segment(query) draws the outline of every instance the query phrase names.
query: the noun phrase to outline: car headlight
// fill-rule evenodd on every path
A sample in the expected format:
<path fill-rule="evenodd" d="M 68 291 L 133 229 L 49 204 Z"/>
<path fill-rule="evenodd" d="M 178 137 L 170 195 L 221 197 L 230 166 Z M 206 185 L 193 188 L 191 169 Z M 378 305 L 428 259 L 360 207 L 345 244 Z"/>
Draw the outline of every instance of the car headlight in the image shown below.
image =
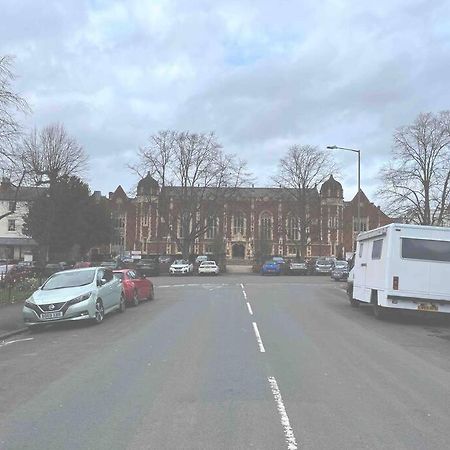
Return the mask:
<path fill-rule="evenodd" d="M 69 301 L 69 305 L 73 305 L 86 300 L 90 298 L 92 294 L 92 292 L 91 292 L 84 294 L 77 297 Z"/>
<path fill-rule="evenodd" d="M 30 297 L 29 298 L 25 300 L 24 305 L 29 308 L 33 309 L 35 307 L 35 303 L 33 302 L 33 298 L 32 296 Z"/>

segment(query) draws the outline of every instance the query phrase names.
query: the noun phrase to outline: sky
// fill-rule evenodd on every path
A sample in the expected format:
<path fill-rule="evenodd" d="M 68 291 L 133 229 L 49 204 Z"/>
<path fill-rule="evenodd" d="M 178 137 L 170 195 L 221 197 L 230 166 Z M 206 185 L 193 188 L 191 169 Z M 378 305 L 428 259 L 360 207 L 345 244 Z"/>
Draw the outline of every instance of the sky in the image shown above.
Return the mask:
<path fill-rule="evenodd" d="M 92 189 L 106 194 L 121 184 L 129 193 L 139 180 L 126 166 L 136 162 L 138 148 L 145 145 L 150 135 L 164 129 L 187 130 L 193 132 L 215 132 L 224 149 L 246 160 L 258 186 L 270 185 L 279 159 L 292 144 L 335 145 L 361 149 L 361 186 L 374 203 L 380 167 L 390 158 L 393 131 L 398 127 L 411 123 L 420 112 L 450 110 L 450 1 L 380 0 L 373 2 L 334 0 L 257 0 L 0 0 L 0 55 L 15 55 L 16 88 L 29 102 L 33 112 L 21 119 L 27 129 L 61 121 L 89 154 L 90 162 L 86 178 Z M 356 154 L 329 149 L 341 167 L 340 179 L 346 201 L 356 193 Z"/>

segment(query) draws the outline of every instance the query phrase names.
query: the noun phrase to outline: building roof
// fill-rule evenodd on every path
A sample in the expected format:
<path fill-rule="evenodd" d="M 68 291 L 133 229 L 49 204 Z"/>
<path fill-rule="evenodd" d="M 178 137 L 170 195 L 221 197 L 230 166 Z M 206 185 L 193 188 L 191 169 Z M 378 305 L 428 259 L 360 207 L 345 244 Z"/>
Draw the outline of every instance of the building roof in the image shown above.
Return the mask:
<path fill-rule="evenodd" d="M 34 200 L 47 191 L 47 188 L 39 187 L 20 187 L 17 196 L 17 201 L 30 201 Z M 9 187 L 0 189 L 0 201 L 14 201 L 16 197 L 16 188 L 11 186 L 7 186 Z"/>
<path fill-rule="evenodd" d="M 293 195 L 289 195 L 289 193 L 294 194 L 297 190 L 293 189 L 262 187 L 225 187 L 220 188 L 220 192 L 224 194 L 224 197 L 228 197 L 234 200 L 245 199 L 258 199 L 267 197 L 273 200 L 293 198 Z M 167 194 L 171 196 L 178 196 L 182 193 L 183 188 L 179 186 L 164 187 Z M 310 188 L 306 194 L 311 198 L 319 196 L 316 188 Z M 218 189 L 212 187 L 207 189 L 213 197 Z M 199 187 L 193 189 L 204 189 Z"/>
<path fill-rule="evenodd" d="M 4 245 L 23 246 L 37 246 L 37 242 L 33 239 L 29 237 L 0 237 L 0 245 Z"/>
<path fill-rule="evenodd" d="M 333 175 L 330 175 L 329 179 L 324 182 L 321 187 L 320 192 L 322 196 L 332 197 L 339 198 L 343 198 L 343 189 L 341 183 L 334 179 Z"/>
<path fill-rule="evenodd" d="M 159 185 L 157 181 L 151 176 L 149 172 L 148 172 L 146 176 L 139 181 L 137 187 L 137 191 L 138 195 L 141 194 L 151 194 L 153 189 L 159 189 Z"/>

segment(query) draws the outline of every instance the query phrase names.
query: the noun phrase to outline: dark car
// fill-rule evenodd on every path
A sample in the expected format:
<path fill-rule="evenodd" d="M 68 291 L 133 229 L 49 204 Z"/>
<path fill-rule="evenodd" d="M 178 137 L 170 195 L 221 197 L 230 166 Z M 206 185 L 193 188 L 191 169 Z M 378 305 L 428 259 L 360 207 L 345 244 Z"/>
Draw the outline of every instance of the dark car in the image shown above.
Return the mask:
<path fill-rule="evenodd" d="M 296 259 L 298 260 L 293 260 L 289 262 L 288 271 L 289 274 L 294 275 L 307 275 L 309 271 L 308 270 L 308 266 L 307 264 L 304 260 L 300 259 Z"/>
<path fill-rule="evenodd" d="M 340 260 L 335 262 L 331 273 L 331 278 L 335 280 L 336 281 L 346 281 L 348 277 L 349 271 L 348 261 L 340 261 Z"/>
<path fill-rule="evenodd" d="M 320 275 L 324 274 L 329 275 L 330 275 L 334 265 L 334 259 L 325 257 L 321 257 L 323 258 L 318 258 L 315 265 L 315 274 Z"/>
<path fill-rule="evenodd" d="M 153 258 L 148 258 L 139 260 L 136 264 L 136 269 L 139 273 L 144 275 L 147 276 L 155 275 L 159 275 L 160 270 L 159 269 L 159 262 L 157 257 Z"/>

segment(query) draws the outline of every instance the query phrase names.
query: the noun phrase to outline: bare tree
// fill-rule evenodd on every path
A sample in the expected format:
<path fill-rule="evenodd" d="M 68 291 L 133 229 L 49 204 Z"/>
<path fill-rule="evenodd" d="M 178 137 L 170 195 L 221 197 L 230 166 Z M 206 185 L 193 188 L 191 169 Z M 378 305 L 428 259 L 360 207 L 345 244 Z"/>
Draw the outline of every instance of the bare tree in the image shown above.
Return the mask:
<path fill-rule="evenodd" d="M 10 166 L 15 164 L 15 150 L 18 137 L 21 135 L 21 127 L 16 117 L 17 113 L 30 111 L 26 100 L 13 90 L 12 83 L 15 79 L 15 75 L 12 71 L 13 58 L 10 56 L 2 56 L 0 59 L 0 156 L 2 165 Z"/>
<path fill-rule="evenodd" d="M 139 165 L 132 168 L 142 176 L 147 170 L 158 182 L 161 187 L 158 204 L 160 216 L 164 219 L 168 232 L 182 250 L 183 257 L 188 257 L 197 238 L 204 234 L 210 225 L 208 218 L 216 219 L 224 203 L 236 192 L 236 188 L 249 181 L 249 177 L 245 162 L 239 160 L 233 155 L 225 154 L 214 133 L 198 133 L 170 131 L 161 131 L 150 137 L 149 145 L 139 150 Z"/>
<path fill-rule="evenodd" d="M 322 183 L 329 175 L 338 171 L 337 165 L 332 160 L 330 154 L 320 149 L 316 146 L 306 145 L 295 145 L 290 147 L 285 156 L 279 160 L 278 171 L 274 178 L 275 183 L 283 188 L 283 192 L 291 208 L 292 217 L 298 219 L 299 237 L 298 245 L 302 256 L 306 256 L 306 248 L 308 243 L 311 220 L 308 208 L 311 194 L 317 185 Z"/>
<path fill-rule="evenodd" d="M 16 116 L 20 113 L 27 113 L 30 109 L 25 99 L 15 92 L 12 85 L 15 79 L 15 76 L 12 70 L 13 60 L 12 56 L 2 56 L 0 59 L 0 162 L 3 173 L 3 177 L 9 181 L 8 187 L 11 191 L 11 210 L 1 215 L 0 220 L 14 213 L 16 209 L 20 188 L 24 182 L 27 174 L 18 148 L 20 138 L 22 134 L 22 128 Z"/>
<path fill-rule="evenodd" d="M 75 175 L 78 176 L 86 169 L 88 158 L 82 147 L 78 144 L 75 138 L 69 135 L 62 124 L 52 124 L 39 131 L 33 130 L 23 143 L 23 149 L 22 158 L 26 170 L 35 185 L 47 185 L 52 187 L 54 183 L 63 177 Z"/>
<path fill-rule="evenodd" d="M 382 169 L 380 174 L 382 185 L 378 192 L 385 204 L 387 211 L 392 215 L 403 218 L 405 221 L 425 225 L 443 225 L 449 216 L 450 178 L 450 111 L 443 111 L 437 114 L 427 113 L 420 114 L 412 124 L 397 129 L 394 133 L 392 155 L 391 161 Z"/>

